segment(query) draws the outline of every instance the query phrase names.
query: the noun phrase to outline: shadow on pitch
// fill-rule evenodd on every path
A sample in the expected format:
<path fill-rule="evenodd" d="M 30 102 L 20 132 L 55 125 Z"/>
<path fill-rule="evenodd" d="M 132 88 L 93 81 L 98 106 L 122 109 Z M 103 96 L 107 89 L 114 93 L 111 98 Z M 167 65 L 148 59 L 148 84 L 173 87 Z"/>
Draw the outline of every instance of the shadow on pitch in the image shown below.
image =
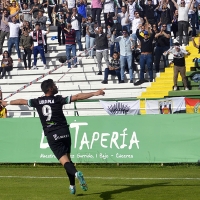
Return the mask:
<path fill-rule="evenodd" d="M 137 190 L 141 190 L 143 189 L 155 187 L 162 186 L 169 184 L 169 182 L 166 182 L 162 183 L 151 184 L 145 185 L 120 185 L 122 186 L 125 188 L 117 189 L 115 190 L 102 192 L 100 195 L 100 199 L 101 198 L 104 200 L 108 200 L 113 199 L 112 196 L 112 195 L 117 194 L 123 193 L 126 192 L 132 192 Z M 119 185 L 115 185 L 118 186 L 119 186 Z"/>
<path fill-rule="evenodd" d="M 114 186 L 119 186 L 117 187 L 121 186 L 124 187 L 124 188 L 112 190 L 110 191 L 105 191 L 100 193 L 84 194 L 79 194 L 76 196 L 85 196 L 90 195 L 99 194 L 101 199 L 106 200 L 114 199 L 112 197 L 112 195 L 117 194 L 123 193 L 126 192 L 132 192 L 138 190 L 140 190 L 148 188 L 163 186 L 167 185 L 171 182 L 163 182 L 165 183 L 160 183 L 144 185 L 111 185 Z"/>

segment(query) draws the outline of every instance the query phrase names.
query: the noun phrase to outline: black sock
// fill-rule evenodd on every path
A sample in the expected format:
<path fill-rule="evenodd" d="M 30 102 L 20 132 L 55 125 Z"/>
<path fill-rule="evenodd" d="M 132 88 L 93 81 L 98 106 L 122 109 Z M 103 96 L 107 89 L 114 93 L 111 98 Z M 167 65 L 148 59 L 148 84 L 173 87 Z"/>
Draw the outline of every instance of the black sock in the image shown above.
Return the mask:
<path fill-rule="evenodd" d="M 75 175 L 71 175 L 71 174 L 67 172 L 68 177 L 69 179 L 70 185 L 75 185 Z"/>
<path fill-rule="evenodd" d="M 71 174 L 71 175 L 75 176 L 75 174 L 77 171 L 75 167 L 72 162 L 66 162 L 64 165 L 64 167 L 67 173 Z"/>
<path fill-rule="evenodd" d="M 67 164 L 67 161 L 64 165 L 65 169 L 66 169 L 66 173 L 67 173 L 69 179 L 70 185 L 75 185 L 75 174 L 73 175 L 67 171 L 68 165 L 67 167 L 65 166 L 69 164 Z M 73 166 L 75 169 L 74 164 L 71 160 L 70 164 L 73 165 Z M 76 171 L 76 169 L 74 170 Z M 69 163 L 69 162 L 68 161 L 68 163 Z M 76 173 L 77 172 L 75 172 L 75 173 Z"/>

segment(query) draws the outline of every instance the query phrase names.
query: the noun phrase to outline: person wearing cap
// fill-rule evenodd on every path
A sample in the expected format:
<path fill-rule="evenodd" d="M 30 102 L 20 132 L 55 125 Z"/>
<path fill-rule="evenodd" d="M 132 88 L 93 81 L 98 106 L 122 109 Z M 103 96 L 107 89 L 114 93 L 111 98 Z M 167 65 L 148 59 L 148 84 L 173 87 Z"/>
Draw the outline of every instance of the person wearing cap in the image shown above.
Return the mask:
<path fill-rule="evenodd" d="M 174 75 L 173 79 L 174 83 L 174 87 L 173 88 L 175 92 L 178 88 L 177 87 L 177 83 L 178 75 L 180 72 L 185 89 L 185 90 L 189 90 L 188 87 L 186 75 L 185 59 L 185 55 L 189 55 L 190 53 L 185 50 L 181 48 L 179 43 L 175 43 L 173 48 L 169 49 L 168 51 L 164 52 L 164 55 L 170 54 L 170 52 L 173 56 L 174 70 Z"/>
<path fill-rule="evenodd" d="M 44 35 L 48 34 L 49 33 L 49 26 L 47 31 L 45 31 L 40 29 L 40 24 L 36 24 L 35 26 L 35 30 L 29 33 L 29 36 L 32 36 L 33 40 L 33 48 L 34 60 L 34 64 L 32 68 L 30 69 L 37 69 L 36 65 L 37 63 L 37 56 L 39 52 L 40 54 L 41 55 L 44 67 L 43 69 L 47 69 L 46 62 L 46 58 L 44 52 L 44 48 L 45 42 Z"/>
<path fill-rule="evenodd" d="M 66 17 L 63 11 L 63 9 L 60 9 L 60 11 L 56 13 L 56 21 L 57 31 L 58 41 L 59 45 L 63 44 L 64 46 L 65 42 L 65 36 L 63 30 L 62 32 L 62 27 L 63 27 L 65 23 L 65 19 Z M 62 44 L 61 41 L 61 33 L 62 35 Z"/>
<path fill-rule="evenodd" d="M 188 45 L 189 44 L 189 40 L 188 29 L 189 25 L 188 21 L 189 21 L 188 17 L 188 13 L 193 1 L 194 0 L 190 0 L 190 1 L 186 7 L 185 3 L 186 5 L 185 0 L 181 0 L 179 5 L 174 1 L 176 0 L 172 0 L 172 2 L 173 2 L 175 6 L 178 11 L 178 30 L 179 40 L 179 44 L 182 45 L 183 41 L 182 42 L 183 38 L 183 31 L 185 34 L 185 45 Z"/>
<path fill-rule="evenodd" d="M 156 44 L 155 53 L 155 67 L 157 74 L 160 70 L 160 63 L 161 57 L 165 51 L 167 51 L 170 47 L 170 42 L 171 34 L 170 32 L 166 30 L 167 26 L 167 24 L 162 24 L 162 26 L 160 30 L 161 31 L 156 34 L 155 35 L 156 40 L 157 40 Z M 163 59 L 164 63 L 164 67 L 167 67 L 169 64 L 168 60 L 168 56 L 164 56 Z"/>
<path fill-rule="evenodd" d="M 137 30 L 136 33 L 138 39 L 140 40 L 141 44 L 141 49 L 140 62 L 139 60 L 140 66 L 140 80 L 133 84 L 135 85 L 139 85 L 145 82 L 149 82 L 148 81 L 144 79 L 145 67 L 145 65 L 147 65 L 149 76 L 150 82 L 153 82 L 153 42 L 155 34 L 153 30 L 152 32 L 149 25 L 149 32 L 145 30 L 144 33 L 144 37 L 141 36 L 139 32 L 141 25 L 139 25 Z"/>
<path fill-rule="evenodd" d="M 128 66 L 130 78 L 130 83 L 133 83 L 133 77 L 132 60 L 132 55 L 133 41 L 131 37 L 129 35 L 127 30 L 125 29 L 123 29 L 122 33 L 123 35 L 115 38 L 116 31 L 113 31 L 113 33 L 111 39 L 112 42 L 119 42 L 120 50 L 120 59 L 121 77 L 121 81 L 118 83 L 124 83 L 124 75 L 126 61 L 128 64 Z"/>
<path fill-rule="evenodd" d="M 140 2 L 140 6 L 141 6 L 144 12 L 144 18 L 145 16 L 148 21 L 148 23 L 152 25 L 155 24 L 154 11 L 158 6 L 159 5 L 158 0 L 157 0 L 156 5 L 154 5 L 152 4 L 152 0 L 147 0 L 147 4 L 145 4 L 145 0 L 141 0 Z"/>

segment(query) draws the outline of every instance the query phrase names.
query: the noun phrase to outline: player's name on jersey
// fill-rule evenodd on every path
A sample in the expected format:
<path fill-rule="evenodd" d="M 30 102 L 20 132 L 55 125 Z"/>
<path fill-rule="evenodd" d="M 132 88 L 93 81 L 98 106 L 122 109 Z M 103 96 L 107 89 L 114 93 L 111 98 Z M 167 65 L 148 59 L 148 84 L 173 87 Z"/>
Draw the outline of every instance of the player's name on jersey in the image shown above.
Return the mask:
<path fill-rule="evenodd" d="M 47 100 L 39 100 L 39 104 L 49 104 L 47 103 L 52 104 L 54 103 L 54 99 L 49 100 L 51 99 Z"/>

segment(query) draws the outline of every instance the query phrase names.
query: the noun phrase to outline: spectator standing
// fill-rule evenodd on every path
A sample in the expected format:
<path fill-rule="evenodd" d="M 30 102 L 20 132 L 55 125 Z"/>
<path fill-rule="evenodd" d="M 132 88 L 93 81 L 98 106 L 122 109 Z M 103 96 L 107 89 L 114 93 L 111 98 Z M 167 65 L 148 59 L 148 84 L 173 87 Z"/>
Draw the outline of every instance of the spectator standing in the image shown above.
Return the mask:
<path fill-rule="evenodd" d="M 173 33 L 174 39 L 176 39 L 176 37 L 178 30 L 178 10 L 175 10 L 172 20 L 172 24 L 171 29 Z"/>
<path fill-rule="evenodd" d="M 116 52 L 113 53 L 113 59 L 112 57 L 110 64 L 109 62 L 109 67 L 105 68 L 104 76 L 104 80 L 100 83 L 105 84 L 109 83 L 108 82 L 108 75 L 110 74 L 114 76 L 117 76 L 118 78 L 119 84 L 121 80 L 120 67 L 120 65 L 119 54 Z"/>
<path fill-rule="evenodd" d="M 109 0 L 102 0 L 103 6 L 104 17 L 105 25 L 106 29 L 109 24 L 109 18 L 111 18 L 115 16 L 114 7 L 114 0 L 113 1 Z"/>
<path fill-rule="evenodd" d="M 192 36 L 195 37 L 196 35 L 195 19 L 195 6 L 196 2 L 194 1 L 192 1 L 191 5 L 188 12 L 188 19 L 190 22 L 192 29 Z M 187 5 L 187 4 L 190 2 L 186 1 L 186 7 Z"/>
<path fill-rule="evenodd" d="M 102 75 L 102 59 L 104 56 L 104 59 L 106 63 L 107 67 L 109 67 L 108 52 L 108 44 L 107 33 L 106 35 L 103 31 L 103 27 L 98 27 L 98 32 L 95 36 L 96 51 L 96 55 L 97 63 L 99 71 L 97 75 Z"/>
<path fill-rule="evenodd" d="M 1 86 L 0 87 L 0 100 L 3 100 L 3 96 Z"/>
<path fill-rule="evenodd" d="M 5 23 L 3 22 L 5 21 L 1 20 L 1 26 L 0 41 L 0 56 L 2 53 L 3 44 L 4 42 L 6 36 L 8 41 L 9 38 L 9 35 L 10 29 L 7 23 Z M 4 20 L 7 22 L 8 22 L 12 19 L 11 18 L 18 14 L 19 11 L 18 11 L 12 15 L 8 15 L 8 11 L 5 9 L 3 10 L 2 19 L 3 19 L 3 15 L 4 16 Z"/>
<path fill-rule="evenodd" d="M 77 9 L 75 6 L 72 10 L 71 21 L 72 29 L 74 29 L 76 33 L 76 42 L 77 42 L 79 47 L 79 51 L 83 51 L 83 49 L 81 41 L 81 29 L 82 17 L 81 15 L 77 13 Z"/>
<path fill-rule="evenodd" d="M 140 63 L 140 80 L 133 84 L 135 85 L 139 85 L 145 82 L 149 82 L 144 79 L 145 67 L 145 65 L 147 65 L 150 81 L 151 82 L 153 82 L 153 65 L 152 67 L 153 61 L 152 63 L 153 57 L 153 42 L 155 34 L 154 32 L 150 33 L 150 37 L 148 31 L 144 31 L 144 37 L 142 37 L 139 33 L 139 26 L 136 32 L 137 38 L 140 40 L 141 44 L 141 48 Z"/>
<path fill-rule="evenodd" d="M 123 32 L 123 36 L 119 36 L 116 38 L 114 38 L 114 36 L 116 33 L 116 31 L 113 32 L 112 39 L 113 42 L 119 42 L 120 50 L 120 61 L 121 75 L 121 79 L 120 83 L 124 83 L 124 74 L 126 62 L 128 63 L 128 66 L 130 78 L 130 83 L 133 83 L 133 77 L 132 60 L 132 49 L 133 45 L 131 37 L 128 35 L 128 31 L 125 29 L 123 29 L 122 34 Z"/>
<path fill-rule="evenodd" d="M 21 59 L 21 58 L 19 46 L 19 33 L 20 27 L 21 27 L 19 23 L 17 23 L 17 21 L 16 17 L 12 17 L 12 22 L 9 22 L 5 21 L 5 18 L 3 14 L 3 19 L 2 19 L 4 23 L 10 27 L 10 30 L 8 44 L 8 49 L 9 55 L 11 55 L 11 51 L 14 44 L 18 55 L 18 60 L 20 63 Z"/>
<path fill-rule="evenodd" d="M 188 13 L 193 0 L 190 0 L 189 4 L 186 7 L 185 2 L 184 0 L 181 0 L 181 2 L 179 6 L 174 0 L 171 1 L 173 2 L 175 6 L 178 11 L 178 28 L 179 40 L 179 44 L 182 45 L 183 35 L 183 31 L 185 34 L 185 45 L 188 45 L 189 44 L 188 27 Z"/>
<path fill-rule="evenodd" d="M 16 12 L 20 10 L 20 8 L 18 4 L 17 4 L 15 0 L 13 0 L 10 6 L 8 4 L 7 8 L 10 13 L 10 15 L 12 15 L 16 13 Z M 18 24 L 19 22 L 19 15 L 18 14 L 16 15 L 15 16 Z"/>
<path fill-rule="evenodd" d="M 33 4 L 31 4 L 30 9 L 31 9 L 30 14 L 32 14 L 34 19 L 36 19 L 39 11 L 42 10 L 44 13 L 43 5 L 39 3 L 38 4 L 38 0 L 33 0 Z"/>
<path fill-rule="evenodd" d="M 45 42 L 44 35 L 48 34 L 49 33 L 49 26 L 47 31 L 45 31 L 40 29 L 40 24 L 36 24 L 35 26 L 35 30 L 29 33 L 29 36 L 31 36 L 33 40 L 33 44 L 34 48 L 33 46 L 34 62 L 33 67 L 30 69 L 37 69 L 36 65 L 37 63 L 37 56 L 39 52 L 40 54 L 41 55 L 44 67 L 43 69 L 47 69 L 46 62 L 46 58 L 44 52 L 44 48 Z"/>
<path fill-rule="evenodd" d="M 65 36 L 63 31 L 62 30 L 65 23 L 65 16 L 62 8 L 60 11 L 60 13 L 59 11 L 56 15 L 56 24 L 57 28 L 58 40 L 59 45 L 65 44 Z M 62 35 L 62 44 L 61 41 L 61 33 Z"/>
<path fill-rule="evenodd" d="M 76 7 L 76 0 L 64 0 L 67 10 L 67 11 L 71 13 L 73 8 Z"/>
<path fill-rule="evenodd" d="M 135 11 L 134 14 L 134 19 L 132 21 L 132 35 L 131 36 L 135 42 L 135 44 L 137 44 L 137 40 L 136 31 L 138 26 L 143 24 L 144 21 L 140 16 L 138 11 Z"/>
<path fill-rule="evenodd" d="M 77 6 L 78 14 L 80 14 L 83 18 L 87 18 L 87 11 L 86 13 L 87 5 L 87 1 L 85 0 L 81 0 L 77 1 Z"/>
<path fill-rule="evenodd" d="M 95 23 L 96 19 L 97 16 L 97 21 L 99 28 L 101 25 L 101 17 L 100 19 L 102 10 L 102 4 L 101 0 L 91 0 L 91 5 L 92 17 Z"/>
<path fill-rule="evenodd" d="M 134 0 L 128 0 L 127 6 L 127 10 L 129 15 L 129 19 L 131 23 L 133 19 L 134 21 L 135 15 L 135 11 L 137 11 L 142 9 L 138 3 L 138 0 L 132 1 Z"/>
<path fill-rule="evenodd" d="M 47 5 L 48 3 L 48 16 L 51 23 L 52 24 L 53 24 L 53 20 L 52 17 L 53 11 L 55 7 L 57 4 L 57 0 L 48 0 L 47 3 L 48 1 Z"/>
<path fill-rule="evenodd" d="M 8 72 L 12 70 L 13 68 L 13 61 L 8 52 L 9 51 L 4 51 L 3 55 L 3 59 L 1 60 L 0 75 L 0 79 L 1 79 L 5 76 L 6 72 Z"/>
<path fill-rule="evenodd" d="M 167 25 L 166 29 L 167 31 L 171 31 L 171 20 L 172 22 L 170 14 L 170 10 L 167 6 L 167 4 L 163 4 L 162 7 L 161 17 L 160 19 L 159 26 L 163 25 L 163 24 Z"/>
<path fill-rule="evenodd" d="M 86 24 L 86 49 L 88 49 L 94 46 L 95 42 L 95 25 L 91 16 L 88 17 L 88 22 Z M 90 59 L 93 59 L 94 55 L 94 49 L 93 47 L 89 53 L 89 56 L 86 58 Z"/>
<path fill-rule="evenodd" d="M 180 72 L 180 74 L 182 78 L 185 89 L 185 90 L 189 90 L 188 88 L 186 76 L 185 58 L 185 55 L 189 55 L 189 53 L 185 50 L 180 48 L 180 47 L 179 43 L 175 43 L 174 46 L 174 48 L 169 50 L 169 51 L 164 53 L 164 55 L 169 54 L 169 53 L 173 54 L 174 71 L 174 79 L 173 77 L 174 85 L 174 90 L 176 91 L 178 89 L 177 86 L 178 73 Z"/>
<path fill-rule="evenodd" d="M 43 12 L 41 9 L 38 13 L 37 18 L 33 19 L 33 24 L 40 24 L 40 29 L 44 31 L 46 31 L 46 27 L 47 17 L 45 16 L 43 16 Z M 47 39 L 46 35 L 44 35 L 45 43 L 44 47 L 45 49 L 45 53 L 47 53 Z"/>
<path fill-rule="evenodd" d="M 122 29 L 125 29 L 125 27 L 130 34 L 130 26 L 129 15 L 125 6 L 122 6 L 121 9 L 121 13 L 117 14 L 118 18 L 119 16 L 121 20 L 121 23 Z"/>
<path fill-rule="evenodd" d="M 121 36 L 122 32 L 122 27 L 120 23 L 118 21 L 116 16 L 114 16 L 113 19 L 114 24 L 113 25 L 111 28 L 111 33 L 113 34 L 114 31 L 116 31 L 115 38 L 119 36 Z M 119 44 L 118 42 L 114 42 L 113 44 L 110 44 L 110 56 L 112 59 L 114 51 L 114 50 L 116 46 L 116 50 L 119 54 L 120 53 L 120 49 Z"/>
<path fill-rule="evenodd" d="M 71 58 L 71 53 L 72 51 L 72 56 L 75 57 L 76 55 L 76 41 L 75 43 L 76 37 L 76 32 L 73 28 L 72 30 L 72 26 L 69 22 L 66 27 L 66 28 L 63 29 L 64 33 L 65 33 L 65 37 L 66 51 L 66 56 L 67 60 L 70 60 Z M 68 68 L 71 68 L 71 62 L 68 62 Z M 74 65 L 77 61 L 77 58 L 74 59 Z"/>
<path fill-rule="evenodd" d="M 23 32 L 23 35 L 21 36 L 19 45 L 23 53 L 23 59 L 24 65 L 24 69 L 27 70 L 27 66 L 30 71 L 31 67 L 31 58 L 33 46 L 33 41 L 32 36 L 29 36 L 29 33 L 27 29 L 26 28 Z M 27 64 L 27 55 L 28 57 L 28 67 Z"/>
<path fill-rule="evenodd" d="M 32 21 L 32 14 L 30 14 L 31 9 L 27 7 L 29 6 L 27 5 L 29 4 L 25 3 L 23 5 L 22 15 L 23 13 L 22 18 L 24 21 L 28 21 L 30 24 Z"/>
<path fill-rule="evenodd" d="M 145 4 L 145 0 L 141 0 L 140 2 L 140 6 L 141 6 L 144 12 L 144 18 L 145 16 L 148 21 L 148 23 L 152 25 L 155 24 L 155 20 L 154 16 L 155 12 L 154 11 L 158 6 L 159 5 L 158 2 L 158 0 L 155 6 L 154 4 L 153 6 L 152 1 L 153 0 L 147 0 L 147 4 Z"/>
<path fill-rule="evenodd" d="M 155 35 L 155 37 L 157 40 L 155 51 L 155 67 L 157 74 L 160 70 L 160 61 L 161 57 L 165 51 L 166 52 L 170 47 L 170 39 L 171 35 L 169 31 L 166 30 L 167 26 L 166 24 L 163 24 L 160 30 L 160 32 Z M 163 59 L 164 63 L 164 67 L 167 67 L 169 63 L 168 60 L 168 56 L 164 56 Z"/>

